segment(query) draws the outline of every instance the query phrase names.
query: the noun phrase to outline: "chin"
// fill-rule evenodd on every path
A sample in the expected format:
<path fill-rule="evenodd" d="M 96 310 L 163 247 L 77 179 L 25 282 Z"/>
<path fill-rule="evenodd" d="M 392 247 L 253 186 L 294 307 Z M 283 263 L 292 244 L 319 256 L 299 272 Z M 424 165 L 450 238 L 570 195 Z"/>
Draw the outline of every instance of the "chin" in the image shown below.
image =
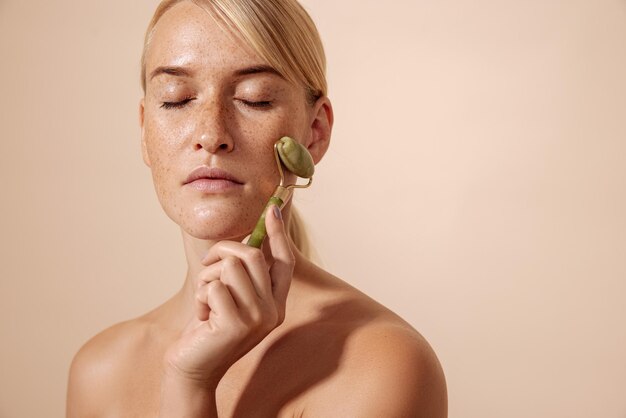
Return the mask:
<path fill-rule="evenodd" d="M 216 233 L 212 231 L 191 230 L 181 227 L 186 234 L 196 239 L 206 241 L 233 241 L 242 242 L 243 240 L 248 234 L 238 234 L 223 232 L 225 233 Z"/>
<path fill-rule="evenodd" d="M 224 208 L 215 209 L 205 208 L 196 208 L 187 216 L 183 216 L 178 219 L 172 218 L 181 228 L 187 234 L 197 239 L 214 241 L 227 240 L 235 240 L 240 241 L 253 231 L 261 211 L 257 213 L 251 210 L 242 211 L 240 210 L 224 210 Z"/>
<path fill-rule="evenodd" d="M 235 241 L 240 241 L 249 234 L 251 230 L 245 230 L 241 228 L 210 228 L 198 226 L 195 227 L 186 225 L 180 225 L 181 229 L 188 235 L 199 240 L 216 241 L 228 240 Z"/>

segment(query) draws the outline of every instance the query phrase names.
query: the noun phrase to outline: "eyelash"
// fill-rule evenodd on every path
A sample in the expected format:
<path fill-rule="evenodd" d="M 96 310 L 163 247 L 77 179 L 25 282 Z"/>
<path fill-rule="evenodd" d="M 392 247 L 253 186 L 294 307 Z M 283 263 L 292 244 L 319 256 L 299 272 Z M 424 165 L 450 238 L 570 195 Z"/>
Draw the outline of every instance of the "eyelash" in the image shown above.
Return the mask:
<path fill-rule="evenodd" d="M 187 98 L 183 100 L 178 102 L 163 102 L 160 107 L 166 109 L 180 109 L 184 107 L 188 103 L 196 99 L 194 98 Z M 272 101 L 260 101 L 256 102 L 244 100 L 238 100 L 246 106 L 253 108 L 267 108 L 272 105 Z"/>
<path fill-rule="evenodd" d="M 272 102 L 270 101 L 260 101 L 256 102 L 243 100 L 240 100 L 243 104 L 249 107 L 256 108 L 266 108 L 271 106 Z"/>
<path fill-rule="evenodd" d="M 178 102 L 165 102 L 159 107 L 166 109 L 179 109 L 183 107 L 188 103 L 193 100 L 195 100 L 195 98 L 187 98 L 183 100 Z"/>

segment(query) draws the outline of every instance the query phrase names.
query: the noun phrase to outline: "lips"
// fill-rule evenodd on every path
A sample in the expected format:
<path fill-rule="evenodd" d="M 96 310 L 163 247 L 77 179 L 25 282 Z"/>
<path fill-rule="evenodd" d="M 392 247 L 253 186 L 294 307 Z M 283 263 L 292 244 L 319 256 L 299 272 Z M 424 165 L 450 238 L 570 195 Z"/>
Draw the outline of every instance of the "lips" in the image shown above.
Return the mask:
<path fill-rule="evenodd" d="M 211 168 L 206 166 L 202 166 L 193 170 L 186 179 L 183 184 L 188 184 L 194 182 L 198 180 L 218 180 L 227 181 L 238 184 L 244 184 L 234 176 L 228 172 L 222 169 L 218 168 Z"/>

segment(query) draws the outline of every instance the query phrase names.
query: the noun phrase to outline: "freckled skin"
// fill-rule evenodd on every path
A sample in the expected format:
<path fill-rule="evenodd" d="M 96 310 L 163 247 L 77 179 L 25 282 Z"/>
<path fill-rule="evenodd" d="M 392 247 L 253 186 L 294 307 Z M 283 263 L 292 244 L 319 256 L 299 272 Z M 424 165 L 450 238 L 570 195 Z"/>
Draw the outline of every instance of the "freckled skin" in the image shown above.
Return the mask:
<path fill-rule="evenodd" d="M 144 104 L 144 121 L 143 138 L 147 155 L 146 162 L 151 167 L 155 188 L 160 202 L 167 215 L 187 233 L 196 238 L 215 240 L 243 238 L 252 230 L 269 197 L 279 183 L 279 176 L 273 156 L 273 143 L 285 134 L 306 142 L 311 109 L 306 100 L 304 88 L 290 83 L 276 75 L 268 73 L 255 74 L 239 77 L 233 75 L 237 70 L 264 64 L 250 49 L 212 21 L 206 13 L 198 14 L 195 6 L 188 4 L 176 5 L 176 13 L 167 12 L 158 23 L 146 56 L 147 89 Z M 201 165 L 225 169 L 245 185 L 234 193 L 206 194 L 182 185 L 189 172 Z M 194 78 L 183 77 L 166 74 L 150 79 L 150 74 L 155 67 L 188 63 L 195 71 Z M 162 102 L 178 102 L 188 97 L 195 98 L 180 109 L 161 109 Z M 270 108 L 252 108 L 240 100 L 273 102 Z"/>

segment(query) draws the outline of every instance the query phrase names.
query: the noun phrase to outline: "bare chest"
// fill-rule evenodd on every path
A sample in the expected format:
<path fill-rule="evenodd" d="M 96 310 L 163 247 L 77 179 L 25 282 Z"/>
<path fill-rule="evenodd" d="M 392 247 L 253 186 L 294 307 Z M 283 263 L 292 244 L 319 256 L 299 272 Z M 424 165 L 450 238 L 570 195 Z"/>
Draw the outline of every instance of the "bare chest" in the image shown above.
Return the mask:
<path fill-rule="evenodd" d="M 253 416 L 261 418 L 291 417 L 298 416 L 296 412 L 300 397 L 292 391 L 287 389 L 290 382 L 283 370 L 276 364 L 270 364 L 262 358 L 247 356 L 229 370 L 220 383 L 216 392 L 217 409 L 220 417 L 248 417 Z M 129 372 L 121 379 L 111 402 L 111 409 L 102 415 L 108 417 L 157 417 L 159 412 L 160 392 L 160 382 L 162 370 L 160 357 L 145 356 L 128 368 Z M 295 369 L 288 373 L 298 373 Z"/>

